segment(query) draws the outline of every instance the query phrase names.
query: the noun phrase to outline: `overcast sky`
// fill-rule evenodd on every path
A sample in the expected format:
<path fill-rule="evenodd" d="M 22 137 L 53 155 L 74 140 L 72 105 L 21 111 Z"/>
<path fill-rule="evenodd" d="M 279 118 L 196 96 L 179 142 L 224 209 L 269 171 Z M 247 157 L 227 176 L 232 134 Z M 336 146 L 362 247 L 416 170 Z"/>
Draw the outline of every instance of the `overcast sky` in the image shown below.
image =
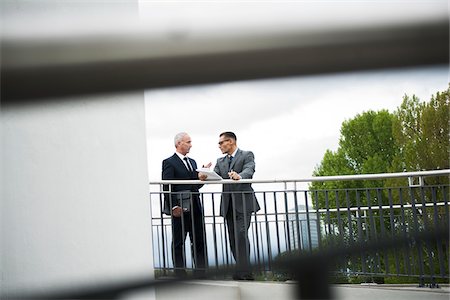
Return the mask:
<path fill-rule="evenodd" d="M 174 153 L 173 137 L 177 132 L 186 131 L 191 135 L 193 146 L 189 155 L 200 164 L 216 161 L 221 155 L 217 145 L 219 133 L 230 130 L 237 134 L 239 148 L 254 151 L 256 162 L 255 179 L 286 179 L 310 177 L 327 149 L 336 150 L 342 122 L 364 111 L 386 109 L 392 112 L 400 105 L 404 95 L 416 95 L 427 102 L 433 94 L 448 87 L 448 66 L 415 69 L 403 69 L 386 71 L 364 72 L 268 80 L 237 82 L 178 88 L 150 90 L 146 92 L 147 132 L 150 180 L 161 180 L 161 161 Z M 371 26 L 399 22 L 415 22 L 428 19 L 447 18 L 447 1 L 439 0 L 424 1 L 420 0 L 364 1 L 173 1 L 168 2 L 139 0 L 139 9 L 141 20 L 147 27 L 166 34 L 183 34 L 188 37 L 205 34 L 244 32 L 257 34 L 272 30 L 299 30 L 312 31 L 338 27 Z"/>
<path fill-rule="evenodd" d="M 179 88 L 153 90 L 146 93 L 146 114 L 150 180 L 161 180 L 161 161 L 174 153 L 173 137 L 177 132 L 186 131 L 191 135 L 193 146 L 189 155 L 200 164 L 216 161 L 221 155 L 217 145 L 219 133 L 230 130 L 237 134 L 239 148 L 254 151 L 256 163 L 255 179 L 294 179 L 311 177 L 314 167 L 319 164 L 326 150 L 337 150 L 342 121 L 352 118 L 365 111 L 387 109 L 392 113 L 401 103 L 404 95 L 416 95 L 422 100 L 428 101 L 432 95 L 447 88 L 448 82 L 448 66 L 439 67 L 388 71 L 348 73 L 332 75 L 228 83 Z"/>

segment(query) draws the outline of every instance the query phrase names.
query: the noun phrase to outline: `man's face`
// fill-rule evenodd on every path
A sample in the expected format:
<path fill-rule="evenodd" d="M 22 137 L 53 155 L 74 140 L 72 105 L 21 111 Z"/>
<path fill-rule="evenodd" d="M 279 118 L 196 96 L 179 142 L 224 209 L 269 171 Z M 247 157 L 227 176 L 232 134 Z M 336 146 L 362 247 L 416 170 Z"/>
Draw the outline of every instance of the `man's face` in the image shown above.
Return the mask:
<path fill-rule="evenodd" d="M 228 154 L 232 154 L 233 144 L 234 146 L 234 141 L 228 137 L 224 136 L 220 136 L 218 144 L 220 149 L 223 154 L 228 153 Z"/>
<path fill-rule="evenodd" d="M 182 154 L 183 155 L 187 155 L 185 154 L 189 153 L 191 146 L 192 148 L 191 139 L 189 135 L 185 135 L 181 141 L 179 142 L 178 143 L 177 148 L 178 152 Z"/>

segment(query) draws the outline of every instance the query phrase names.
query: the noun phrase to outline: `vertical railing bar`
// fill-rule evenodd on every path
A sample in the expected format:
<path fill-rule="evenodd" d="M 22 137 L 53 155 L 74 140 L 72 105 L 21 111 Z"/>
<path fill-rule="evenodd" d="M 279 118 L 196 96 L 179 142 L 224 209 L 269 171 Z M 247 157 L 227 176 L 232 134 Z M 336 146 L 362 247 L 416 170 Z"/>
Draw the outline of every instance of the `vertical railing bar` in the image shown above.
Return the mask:
<path fill-rule="evenodd" d="M 259 226 L 259 231 L 260 233 L 258 237 L 256 238 L 260 239 L 260 243 L 261 247 L 260 252 L 261 259 L 261 263 L 259 267 L 265 272 L 266 270 L 265 263 L 266 261 L 264 253 L 264 248 L 265 250 L 263 236 L 262 222 L 260 220 L 257 224 L 258 228 Z"/>
<path fill-rule="evenodd" d="M 247 263 L 250 264 L 250 255 L 246 255 L 250 253 L 250 249 L 249 242 L 247 224 L 247 220 L 251 222 L 251 218 L 250 220 L 248 220 L 246 206 L 245 196 L 245 192 L 241 192 L 241 196 L 243 207 L 243 218 L 244 224 L 246 231 L 245 233 L 246 239 L 244 247 L 245 248 L 245 252 L 244 254 L 237 252 L 237 257 L 243 257 L 245 254 L 246 260 L 248 259 Z M 240 249 L 239 248 L 239 245 L 240 244 L 236 243 L 236 250 Z M 237 233 L 237 232 L 235 229 L 235 237 Z M 240 240 L 236 239 L 237 243 L 238 242 Z M 247 269 L 250 266 L 246 266 Z"/>
<path fill-rule="evenodd" d="M 163 193 L 164 189 L 162 183 L 160 186 L 159 184 L 160 190 L 160 208 L 163 208 L 164 207 L 163 198 L 164 197 Z M 162 254 L 163 256 L 163 267 L 164 265 L 163 271 L 163 275 L 166 276 L 167 274 L 166 268 L 167 264 L 167 258 L 165 254 L 165 252 L 164 250 Z M 164 222 L 164 218 L 163 214 L 162 209 L 160 209 L 160 218 L 162 226 L 163 226 Z M 165 236 L 163 230 L 161 230 L 161 235 L 162 243 L 164 246 L 165 242 Z M 169 190 L 171 189 L 169 184 Z M 169 200 L 170 202 L 172 201 L 170 200 Z M 160 228 L 163 229 L 163 228 L 164 227 Z M 170 193 L 169 196 L 170 198 Z"/>
<path fill-rule="evenodd" d="M 157 241 L 158 257 L 159 266 L 163 265 L 162 264 L 161 257 L 162 259 L 162 253 L 160 252 L 164 252 L 160 250 L 162 249 L 161 246 L 161 240 L 159 234 L 158 225 L 156 225 L 156 236 L 155 234 Z M 162 228 L 161 226 L 161 230 L 162 232 Z"/>
<path fill-rule="evenodd" d="M 255 199 L 253 199 L 253 209 L 255 212 L 255 226 L 256 242 L 257 258 L 256 256 L 258 263 L 258 270 L 261 266 L 261 259 L 260 250 L 262 249 L 260 246 L 259 237 L 261 233 L 261 230 L 259 230 L 258 225 L 258 213 L 256 210 L 256 193 L 255 195 Z"/>
<path fill-rule="evenodd" d="M 298 206 L 298 202 L 297 191 L 295 187 L 293 194 L 294 192 L 295 216 L 295 223 L 297 230 L 297 238 L 298 242 L 297 249 L 300 250 L 303 248 L 300 229 L 300 224 Z M 294 235 L 294 231 L 292 235 L 294 242 L 295 240 Z M 295 249 L 295 244 L 294 247 Z"/>
<path fill-rule="evenodd" d="M 290 228 L 289 225 L 289 216 L 288 205 L 287 184 L 288 183 L 284 182 L 284 196 L 285 214 L 285 240 L 286 238 L 288 252 L 291 252 L 292 250 L 289 235 Z"/>
<path fill-rule="evenodd" d="M 284 220 L 283 225 L 283 231 L 284 241 L 284 245 L 286 249 L 286 251 L 290 252 L 289 248 L 288 247 L 289 238 L 287 229 L 289 226 L 289 220 Z M 290 243 L 289 244 L 290 246 Z"/>
<path fill-rule="evenodd" d="M 434 228 L 436 229 L 440 227 L 439 224 L 439 217 L 437 203 L 437 187 L 431 187 L 431 191 L 432 199 L 434 206 L 433 205 L 434 219 Z M 444 264 L 444 260 L 441 246 L 442 247 L 441 243 L 444 241 L 440 239 L 439 238 L 436 242 L 436 246 L 438 254 L 439 269 L 441 277 L 445 279 L 445 273 L 444 268 L 445 270 Z"/>
<path fill-rule="evenodd" d="M 395 213 L 393 207 L 392 190 L 390 187 L 388 190 L 389 214 L 390 220 L 391 235 L 391 238 L 394 238 L 396 233 L 395 223 L 394 221 Z M 393 249 L 395 264 L 396 272 L 397 276 L 400 275 L 400 267 L 397 249 Z"/>
<path fill-rule="evenodd" d="M 256 269 L 258 273 L 262 272 L 262 264 L 261 253 L 260 253 L 262 245 L 261 246 L 260 235 L 260 227 L 259 223 L 261 223 L 256 219 L 254 223 L 254 224 L 251 225 L 255 227 L 254 233 L 255 231 L 254 242 L 256 242 L 257 243 L 255 255 L 255 271 Z"/>
<path fill-rule="evenodd" d="M 380 223 L 381 235 L 382 239 L 387 237 L 385 228 L 384 224 L 384 220 L 383 205 L 383 201 L 382 197 L 381 189 L 377 188 L 376 190 L 377 194 L 379 209 L 379 217 Z M 386 275 L 389 274 L 389 266 L 388 251 L 386 248 L 382 248 L 383 252 L 385 268 L 385 272 L 384 272 Z"/>
<path fill-rule="evenodd" d="M 338 232 L 339 230 L 338 239 L 340 244 L 343 245 L 345 244 L 345 238 L 344 240 L 345 235 L 341 217 L 340 203 L 339 190 L 335 190 L 336 213 L 336 214 L 338 225 Z M 345 257 L 342 261 L 344 265 L 343 269 L 345 270 L 346 269 L 347 261 L 347 257 Z"/>
<path fill-rule="evenodd" d="M 222 255 L 222 264 L 228 266 L 227 260 L 228 254 L 227 248 L 226 245 L 226 237 L 224 233 L 225 232 L 224 227 L 225 226 L 220 226 L 223 224 L 219 224 L 218 226 L 219 228 L 220 240 L 222 251 L 225 255 Z M 225 221 L 224 222 L 225 224 Z"/>
<path fill-rule="evenodd" d="M 444 208 L 445 213 L 446 217 L 445 215 L 446 224 L 444 224 L 444 227 L 449 227 L 450 215 L 449 203 L 448 194 L 448 186 L 443 186 L 443 192 L 444 204 L 445 210 Z"/>
<path fill-rule="evenodd" d="M 314 191 L 316 206 L 316 223 L 318 234 L 318 244 L 320 250 L 322 248 L 321 233 L 321 220 L 319 210 L 319 203 L 318 190 Z"/>
<path fill-rule="evenodd" d="M 186 267 L 187 266 L 186 251 L 186 245 L 185 240 L 186 234 L 186 230 L 184 222 L 184 213 L 182 210 L 181 217 L 182 235 L 182 240 L 183 238 L 182 245 L 182 252 L 183 264 L 182 268 Z M 172 236 L 172 240 L 174 240 L 174 233 Z M 179 205 L 181 206 L 181 202 Z M 173 244 L 174 246 L 174 243 Z"/>
<path fill-rule="evenodd" d="M 442 191 L 443 191 L 444 207 L 445 216 L 444 221 L 443 227 L 445 228 L 449 228 L 450 217 L 449 216 L 450 212 L 449 205 L 449 201 L 448 196 L 449 190 L 448 186 L 443 186 Z M 449 254 L 450 250 L 449 247 L 449 243 L 447 239 L 443 239 L 442 244 L 443 242 L 444 250 L 443 252 L 447 254 L 447 259 L 449 259 Z M 450 274 L 448 272 L 446 275 L 447 279 L 448 278 Z M 449 270 L 447 267 L 447 271 Z"/>
<path fill-rule="evenodd" d="M 204 268 L 205 270 L 209 268 L 209 261 L 207 240 L 206 233 L 207 231 L 205 219 L 206 219 L 204 207 L 205 202 L 204 197 L 205 194 L 203 193 L 199 193 L 199 196 L 201 204 L 202 219 L 200 223 L 201 223 L 203 235 L 203 239 L 204 249 L 203 248 L 204 264 L 205 262 Z"/>
<path fill-rule="evenodd" d="M 366 188 L 367 205 L 368 209 L 370 230 L 371 237 L 373 233 L 373 236 L 375 241 L 379 240 L 378 239 L 378 235 L 376 227 L 375 219 L 373 215 L 372 205 L 371 200 L 371 196 L 370 189 Z M 379 251 L 376 251 L 374 255 L 374 260 L 376 259 L 371 267 L 371 271 L 372 269 L 374 273 L 379 273 L 379 267 L 381 263 L 379 255 Z"/>
<path fill-rule="evenodd" d="M 268 220 L 267 207 L 267 202 L 266 193 L 263 194 L 264 209 L 266 229 L 267 248 L 268 250 L 268 265 L 270 270 L 272 267 L 272 262 L 271 243 L 270 232 L 270 228 Z"/>
<path fill-rule="evenodd" d="M 252 203 L 253 201 L 254 220 L 254 237 L 256 237 L 256 252 L 255 250 L 257 265 L 259 270 L 261 267 L 260 248 L 259 238 L 258 240 L 259 233 L 258 228 L 258 213 L 256 210 L 256 192 L 254 197 Z"/>
<path fill-rule="evenodd" d="M 213 226 L 212 224 L 213 232 L 214 250 L 214 254 L 216 269 L 220 268 L 219 267 L 218 249 L 217 244 L 217 230 L 216 225 L 215 200 L 215 193 L 211 193 L 212 209 L 212 218 Z M 207 240 L 207 238 L 206 237 L 205 240 L 205 244 Z M 206 235 L 206 231 L 205 229 L 205 233 Z"/>
<path fill-rule="evenodd" d="M 360 243 L 364 242 L 363 234 L 362 231 L 363 231 L 362 227 L 363 223 L 361 219 L 362 218 L 361 211 L 360 191 L 356 189 L 356 202 L 358 210 L 357 211 L 358 216 L 357 217 L 357 226 L 358 238 Z M 365 256 L 363 252 L 362 251 L 360 255 L 361 257 L 362 269 L 362 273 L 366 273 L 367 271 L 366 260 Z"/>
<path fill-rule="evenodd" d="M 347 213 L 348 227 L 349 235 L 348 239 L 349 247 L 352 247 L 353 245 L 353 231 L 352 214 L 350 210 L 350 199 L 349 190 L 347 189 L 345 189 L 346 209 Z M 352 257 L 351 255 L 350 260 L 352 264 L 352 265 L 356 265 L 356 261 L 353 255 Z"/>
<path fill-rule="evenodd" d="M 169 255 L 169 249 L 171 249 L 171 246 L 169 246 L 169 242 L 167 238 L 165 241 L 164 250 L 166 254 L 166 257 L 170 256 Z M 164 231 L 164 235 L 167 236 L 168 236 L 167 225 L 164 225 L 163 227 Z M 168 269 L 171 263 L 171 261 L 170 263 L 168 259 L 167 262 L 167 269 Z M 173 266 L 173 261 L 172 264 Z"/>
<path fill-rule="evenodd" d="M 308 200 L 308 191 L 304 191 L 305 203 L 306 214 L 307 226 L 307 230 L 309 247 L 309 251 L 311 254 L 312 250 L 312 239 L 310 221 L 309 211 Z"/>
<path fill-rule="evenodd" d="M 230 256 L 228 242 L 229 238 L 228 236 L 228 232 L 226 228 L 226 222 L 224 218 L 223 227 L 222 225 L 223 238 L 222 242 L 223 246 L 225 249 L 225 258 L 226 266 L 229 267 L 230 265 Z M 226 217 L 227 212 L 224 212 L 224 213 Z"/>
<path fill-rule="evenodd" d="M 190 237 L 191 241 L 190 241 L 192 257 L 191 262 L 192 269 L 194 269 L 194 267 L 197 267 L 197 263 L 199 263 L 196 261 L 197 255 L 196 242 L 197 238 L 196 237 L 195 222 L 195 218 L 194 214 L 192 210 L 194 206 L 193 201 L 193 192 L 190 192 L 190 199 L 189 199 L 191 210 L 189 213 L 190 214 L 191 226 L 191 232 Z"/>
<path fill-rule="evenodd" d="M 280 254 L 281 252 L 279 233 L 278 214 L 278 212 L 276 200 L 276 192 L 272 192 L 274 193 L 274 199 L 275 217 L 276 233 L 277 241 L 278 253 L 276 254 Z"/>
<path fill-rule="evenodd" d="M 326 219 L 328 230 L 328 235 L 331 235 L 332 230 L 331 229 L 331 223 L 329 205 L 328 191 L 326 189 L 325 193 L 325 197 L 326 215 Z"/>
<path fill-rule="evenodd" d="M 238 268 L 239 266 L 237 261 L 240 256 L 238 236 L 237 223 L 237 211 L 236 206 L 235 191 L 231 192 L 231 201 L 233 209 L 232 210 L 232 215 L 234 231 L 234 248 L 235 254 L 234 252 L 235 260 L 235 267 Z M 228 226 L 230 225 L 229 223 Z"/>
<path fill-rule="evenodd" d="M 419 239 L 417 242 L 418 261 L 419 271 L 419 286 L 425 286 L 424 281 L 424 269 L 422 253 L 423 249 L 422 243 Z M 413 220 L 414 229 L 413 233 L 420 232 L 418 220 L 415 200 L 413 187 L 409 187 L 410 195 L 410 199 L 412 208 Z"/>
<path fill-rule="evenodd" d="M 401 209 L 400 210 L 401 221 L 402 227 L 403 237 L 407 239 L 407 222 L 405 214 L 405 210 L 403 198 L 403 188 L 399 188 L 399 200 Z M 404 265 L 404 270 L 407 275 L 412 276 L 413 272 L 411 268 L 411 261 L 414 261 L 409 245 L 405 247 L 406 253 L 406 255 L 403 255 Z"/>
<path fill-rule="evenodd" d="M 336 210 L 338 225 L 339 235 L 339 239 L 342 244 L 344 241 L 344 230 L 342 224 L 340 208 L 340 203 L 339 192 L 337 189 L 335 192 L 335 196 L 336 206 L 337 212 Z"/>
<path fill-rule="evenodd" d="M 426 206 L 426 196 L 425 191 L 426 187 L 422 186 L 419 189 L 420 191 L 422 207 L 422 214 L 424 229 L 426 232 L 430 227 L 430 226 L 428 218 L 428 214 Z M 434 269 L 432 255 L 432 251 L 430 242 L 427 240 L 425 243 L 429 264 L 429 269 L 430 281 L 431 285 L 434 285 Z"/>

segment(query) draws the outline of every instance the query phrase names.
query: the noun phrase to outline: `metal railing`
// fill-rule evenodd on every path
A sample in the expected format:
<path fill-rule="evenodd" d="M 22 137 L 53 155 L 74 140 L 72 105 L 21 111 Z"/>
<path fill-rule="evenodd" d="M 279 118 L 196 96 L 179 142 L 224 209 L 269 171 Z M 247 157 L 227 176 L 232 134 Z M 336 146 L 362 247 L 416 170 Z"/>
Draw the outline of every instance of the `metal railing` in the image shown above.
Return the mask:
<path fill-rule="evenodd" d="M 242 180 L 238 183 L 252 183 L 261 208 L 257 213 L 252 215 L 249 233 L 251 260 L 255 272 L 261 276 L 274 279 L 288 279 L 293 275 L 276 269 L 277 261 L 291 254 L 313 254 L 322 250 L 345 246 L 351 247 L 356 244 L 381 241 L 388 238 L 405 237 L 449 226 L 448 177 L 450 170 L 420 172 L 319 177 L 295 180 Z M 344 256 L 330 269 L 334 274 L 350 280 L 359 276 L 364 280 L 382 280 L 387 277 L 409 277 L 423 286 L 427 280 L 434 287 L 438 278 L 445 279 L 449 277 L 449 254 L 448 239 L 439 242 L 419 241 L 393 249 L 379 249 L 372 253 L 362 253 Z M 155 269 L 159 275 L 169 274 L 173 268 L 171 253 L 171 217 L 161 214 L 164 195 L 162 185 L 172 185 L 200 183 L 206 185 L 199 191 L 204 214 L 205 250 L 208 269 L 216 269 L 235 266 L 229 246 L 225 221 L 219 214 L 222 183 L 232 184 L 237 182 L 228 180 L 209 182 L 175 180 L 151 182 L 152 219 Z M 356 180 L 362 185 L 356 188 L 325 190 L 297 189 L 299 183 L 318 181 L 341 181 Z M 363 183 L 369 180 L 383 180 L 390 178 L 398 178 L 402 181 L 398 187 L 375 187 L 365 188 Z M 195 268 L 190 249 L 186 247 L 186 269 Z M 442 183 L 426 185 L 430 178 L 440 178 Z M 418 179 L 419 184 L 413 184 Z"/>

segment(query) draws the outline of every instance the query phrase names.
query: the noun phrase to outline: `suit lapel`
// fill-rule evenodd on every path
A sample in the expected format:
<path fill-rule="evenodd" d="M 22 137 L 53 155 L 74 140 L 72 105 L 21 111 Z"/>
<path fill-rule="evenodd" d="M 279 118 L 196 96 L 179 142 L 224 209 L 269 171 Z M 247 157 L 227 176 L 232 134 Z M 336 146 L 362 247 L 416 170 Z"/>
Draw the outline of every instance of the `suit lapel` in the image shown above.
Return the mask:
<path fill-rule="evenodd" d="M 187 169 L 185 164 L 180 158 L 177 154 L 174 154 L 174 157 L 177 162 L 179 166 L 180 171 L 181 170 L 185 170 L 184 171 L 186 174 L 186 176 L 191 177 L 191 175 L 188 169 Z"/>
<path fill-rule="evenodd" d="M 240 157 L 241 156 L 241 152 L 242 152 L 239 148 L 236 153 L 235 158 L 234 156 L 231 164 L 230 169 L 233 169 L 236 162 Z"/>

